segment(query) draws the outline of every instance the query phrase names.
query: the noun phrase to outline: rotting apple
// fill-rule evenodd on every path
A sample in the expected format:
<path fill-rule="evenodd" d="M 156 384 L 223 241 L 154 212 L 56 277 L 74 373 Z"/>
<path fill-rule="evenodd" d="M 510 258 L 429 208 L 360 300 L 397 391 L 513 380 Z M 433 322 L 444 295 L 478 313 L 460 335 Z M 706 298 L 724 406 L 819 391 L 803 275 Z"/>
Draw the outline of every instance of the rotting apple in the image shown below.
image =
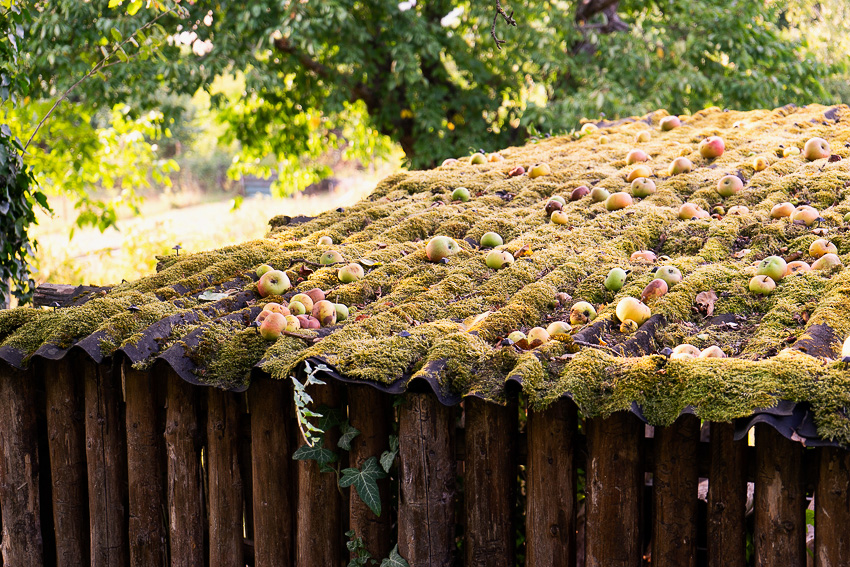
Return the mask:
<path fill-rule="evenodd" d="M 763 171 L 769 167 L 769 163 L 764 156 L 758 156 L 753 159 L 752 165 L 753 169 L 757 172 Z"/>
<path fill-rule="evenodd" d="M 645 250 L 643 251 L 637 251 L 633 252 L 630 256 L 630 262 L 647 263 L 651 263 L 656 262 L 657 256 L 654 252 Z"/>
<path fill-rule="evenodd" d="M 795 275 L 806 272 L 811 271 L 811 268 L 809 264 L 803 261 L 792 261 L 787 264 L 785 276 Z"/>
<path fill-rule="evenodd" d="M 485 256 L 485 264 L 492 269 L 500 269 L 506 266 L 508 266 L 514 263 L 514 256 L 509 252 L 496 250 L 492 250 Z"/>
<path fill-rule="evenodd" d="M 327 300 L 323 300 L 316 303 L 313 307 L 311 314 L 311 316 L 317 319 L 324 328 L 335 324 L 337 315 L 335 304 Z"/>
<path fill-rule="evenodd" d="M 570 314 L 570 321 L 571 325 L 584 325 L 594 320 L 597 315 L 595 308 L 589 302 L 581 301 L 576 303 L 571 307 Z"/>
<path fill-rule="evenodd" d="M 793 211 L 790 217 L 792 222 L 801 222 L 810 227 L 820 219 L 820 214 L 818 210 L 808 205 L 800 205 Z"/>
<path fill-rule="evenodd" d="M 529 344 L 532 348 L 542 345 L 550 341 L 550 336 L 548 332 L 544 328 L 540 327 L 534 327 L 529 330 L 526 337 Z"/>
<path fill-rule="evenodd" d="M 558 201 L 550 199 L 546 204 L 544 209 L 547 215 L 551 215 L 554 211 L 560 211 L 564 206 Z"/>
<path fill-rule="evenodd" d="M 817 239 L 810 244 L 809 251 L 810 255 L 815 258 L 819 258 L 827 254 L 837 254 L 838 251 L 836 245 L 825 239 Z"/>
<path fill-rule="evenodd" d="M 299 315 L 306 314 L 308 311 L 305 305 L 299 301 L 295 300 L 291 300 L 289 306 L 292 315 Z M 312 301 L 311 306 L 312 308 Z"/>
<path fill-rule="evenodd" d="M 591 192 L 589 188 L 583 185 L 581 185 L 573 190 L 570 195 L 569 200 L 572 201 L 576 201 L 582 198 L 587 195 Z"/>
<path fill-rule="evenodd" d="M 365 275 L 363 267 L 356 263 L 350 263 L 338 270 L 338 278 L 341 283 L 350 283 L 362 279 Z"/>
<path fill-rule="evenodd" d="M 668 290 L 668 285 L 666 281 L 656 278 L 651 281 L 644 289 L 641 294 L 641 301 L 646 302 L 657 299 L 664 296 Z"/>

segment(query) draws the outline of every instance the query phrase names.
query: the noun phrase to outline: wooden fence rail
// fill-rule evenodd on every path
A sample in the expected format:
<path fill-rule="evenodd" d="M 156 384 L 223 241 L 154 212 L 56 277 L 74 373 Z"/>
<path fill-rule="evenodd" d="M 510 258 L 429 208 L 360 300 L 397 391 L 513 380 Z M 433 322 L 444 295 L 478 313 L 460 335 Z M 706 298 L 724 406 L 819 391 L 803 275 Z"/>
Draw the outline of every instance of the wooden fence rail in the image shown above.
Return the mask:
<path fill-rule="evenodd" d="M 399 435 L 399 453 L 388 477 L 378 480 L 379 517 L 352 490 L 339 488 L 335 473 L 321 472 L 316 462 L 291 459 L 301 441 L 289 382 L 258 379 L 242 394 L 187 384 L 164 364 L 149 371 L 135 370 L 122 360 L 99 365 L 73 354 L 59 361 L 40 361 L 25 372 L 0 364 L 0 566 L 255 566 L 344 567 L 350 559 L 345 532 L 352 530 L 373 558 L 387 557 L 397 541 L 399 553 L 414 567 L 534 567 L 747 566 L 746 540 L 750 532 L 756 566 L 807 565 L 806 509 L 814 498 L 813 564 L 818 567 L 850 565 L 850 451 L 834 448 L 807 449 L 765 425 L 757 425 L 755 449 L 734 438 L 731 424 L 704 424 L 687 413 L 669 427 L 648 428 L 630 412 L 579 421 L 576 406 L 564 398 L 541 412 L 527 411 L 513 397 L 503 406 L 468 397 L 460 407 L 444 407 L 431 392 L 408 392 L 399 400 L 366 385 L 310 386 L 314 404 L 338 409 L 360 433 L 341 455 L 340 468 L 357 467 L 387 450 L 390 435 Z M 325 441 L 334 448 L 339 435 L 331 430 Z M 755 485 L 748 513 L 748 481 Z"/>

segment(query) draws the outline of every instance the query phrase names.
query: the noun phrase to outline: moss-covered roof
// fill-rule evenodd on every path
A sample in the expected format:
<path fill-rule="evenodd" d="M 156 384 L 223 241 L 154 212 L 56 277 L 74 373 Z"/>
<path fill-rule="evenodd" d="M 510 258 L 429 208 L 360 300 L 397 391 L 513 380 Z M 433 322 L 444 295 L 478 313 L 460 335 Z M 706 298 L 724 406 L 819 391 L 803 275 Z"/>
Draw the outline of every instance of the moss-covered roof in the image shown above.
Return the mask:
<path fill-rule="evenodd" d="M 727 420 L 748 416 L 779 401 L 806 402 L 820 437 L 850 444 L 850 375 L 837 360 L 843 339 L 850 333 L 850 269 L 817 270 L 783 278 L 771 295 L 759 296 L 747 290 L 757 262 L 771 254 L 810 262 L 809 245 L 820 237 L 834 242 L 845 265 L 850 263 L 850 240 L 843 218 L 850 210 L 850 108 L 813 106 L 746 112 L 709 109 L 682 118 L 681 127 L 661 132 L 663 112 L 606 124 L 584 135 L 547 138 L 499 152 L 505 160 L 472 165 L 467 157 L 432 170 L 396 174 L 382 181 L 368 198 L 351 207 L 302 222 L 274 219 L 268 238 L 214 251 L 164 258 L 156 275 L 119 285 L 77 307 L 53 310 L 21 309 L 0 313 L 0 358 L 21 366 L 33 355 L 56 358 L 76 344 L 100 360 L 121 350 L 140 368 L 166 359 L 187 379 L 227 388 L 245 388 L 255 368 L 285 380 L 307 358 L 322 359 L 348 380 L 370 381 L 402 391 L 408 380 L 426 377 L 446 400 L 472 394 L 500 401 L 508 381 L 520 383 L 532 406 L 543 407 L 559 396 L 571 395 L 586 416 L 639 407 L 650 424 L 669 424 L 688 406 L 704 419 Z M 251 324 L 265 302 L 280 300 L 319 286 L 331 301 L 355 307 L 349 319 L 333 327 L 287 335 L 273 342 L 263 340 Z M 628 192 L 626 154 L 635 147 L 647 152 L 658 192 L 612 213 L 588 196 L 565 204 L 566 224 L 553 224 L 543 208 L 552 195 L 568 196 L 579 185 Z M 613 310 L 622 297 L 638 297 L 653 277 L 654 266 L 675 265 L 685 277 L 665 295 L 648 303 L 654 316 L 635 333 L 621 332 Z M 569 318 L 569 308 L 577 301 L 591 302 L 599 314 L 596 320 L 538 348 L 526 350 L 502 341 L 511 332 Z M 287 271 L 295 287 L 284 296 L 261 299 L 256 290 L 255 268 L 263 262 Z M 488 268 L 477 242 L 488 230 L 498 232 L 517 261 L 500 271 Z M 340 284 L 336 266 L 320 266 L 319 257 L 331 248 L 366 267 L 365 279 Z M 824 220 L 814 227 L 769 215 L 773 205 L 787 201 L 814 206 Z M 700 348 L 717 345 L 730 357 L 671 360 L 658 352 L 685 342 Z M 461 249 L 444 263 L 427 261 L 424 245 L 435 234 L 455 238 Z M 784 148 L 801 147 L 815 135 L 830 141 L 833 157 L 810 161 L 799 155 L 782 156 Z M 700 140 L 715 135 L 723 137 L 727 151 L 717 159 L 702 158 L 697 148 Z M 729 173 L 743 178 L 744 190 L 723 200 L 717 193 L 717 180 Z M 711 218 L 679 220 L 679 207 L 687 200 L 715 213 Z M 625 286 L 615 294 L 602 285 L 614 266 L 630 270 Z M 512 168 L 547 162 L 552 174 L 535 178 L 508 175 Z M 667 176 L 668 164 L 683 155 L 695 166 L 689 173 Z M 655 263 L 630 262 L 631 253 L 651 249 L 660 257 Z M 231 293 L 227 298 L 207 303 L 197 296 L 208 290 Z M 462 185 L 472 192 L 469 202 L 452 201 L 451 192 Z M 752 161 L 764 156 L 768 168 L 756 172 Z M 749 212 L 725 214 L 733 205 L 746 205 Z M 712 308 L 704 302 L 702 292 L 715 292 Z M 650 141 L 636 142 L 637 132 L 650 131 Z M 335 244 L 317 245 L 320 236 L 330 236 Z"/>

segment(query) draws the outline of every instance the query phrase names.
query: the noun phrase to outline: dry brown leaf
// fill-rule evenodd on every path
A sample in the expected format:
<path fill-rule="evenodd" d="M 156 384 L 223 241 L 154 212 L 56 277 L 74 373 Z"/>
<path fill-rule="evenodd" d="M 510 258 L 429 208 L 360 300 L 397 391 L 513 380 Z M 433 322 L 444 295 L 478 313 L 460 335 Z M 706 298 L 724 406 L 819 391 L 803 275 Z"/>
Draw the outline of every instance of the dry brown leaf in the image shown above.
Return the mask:
<path fill-rule="evenodd" d="M 714 305 L 718 298 L 717 294 L 713 291 L 705 291 L 698 294 L 695 299 L 695 304 L 698 310 L 707 317 L 712 316 L 714 309 Z"/>

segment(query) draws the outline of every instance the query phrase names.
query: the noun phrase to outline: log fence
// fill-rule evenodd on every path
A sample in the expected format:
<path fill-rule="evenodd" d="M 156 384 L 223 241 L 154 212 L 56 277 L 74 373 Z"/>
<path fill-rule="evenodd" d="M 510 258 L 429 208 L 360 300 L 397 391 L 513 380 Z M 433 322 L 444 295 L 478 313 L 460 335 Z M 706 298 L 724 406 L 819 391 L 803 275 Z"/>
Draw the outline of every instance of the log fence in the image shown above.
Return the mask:
<path fill-rule="evenodd" d="M 373 558 L 386 558 L 397 541 L 398 551 L 413 567 L 687 566 L 806 565 L 806 507 L 815 500 L 814 566 L 850 565 L 850 451 L 832 447 L 806 448 L 763 424 L 756 426 L 755 448 L 734 439 L 732 424 L 705 423 L 685 413 L 672 426 L 649 429 L 629 411 L 582 421 L 573 402 L 563 399 L 541 412 L 526 411 L 515 396 L 502 406 L 471 397 L 455 408 L 442 405 L 431 391 L 409 391 L 399 399 L 369 386 L 335 383 L 310 388 L 315 404 L 338 408 L 359 432 L 342 465 L 356 467 L 387 449 L 389 434 L 399 434 L 399 454 L 389 477 L 377 481 L 383 513 L 378 517 L 352 492 L 338 489 L 336 475 L 320 471 L 316 462 L 291 459 L 300 442 L 290 383 L 258 377 L 246 392 L 236 393 L 188 384 L 165 364 L 140 372 L 122 360 L 99 364 L 73 354 L 57 361 L 39 361 L 26 371 L 0 366 L 0 567 L 35 566 L 347 566 L 346 532 L 353 529 Z M 753 481 L 752 518 L 747 520 L 747 483 Z M 698 486 L 708 480 L 708 491 L 701 503 Z M 753 543 L 753 558 L 747 559 L 748 529 Z M 709 429 L 708 441 L 699 439 L 701 430 Z"/>

